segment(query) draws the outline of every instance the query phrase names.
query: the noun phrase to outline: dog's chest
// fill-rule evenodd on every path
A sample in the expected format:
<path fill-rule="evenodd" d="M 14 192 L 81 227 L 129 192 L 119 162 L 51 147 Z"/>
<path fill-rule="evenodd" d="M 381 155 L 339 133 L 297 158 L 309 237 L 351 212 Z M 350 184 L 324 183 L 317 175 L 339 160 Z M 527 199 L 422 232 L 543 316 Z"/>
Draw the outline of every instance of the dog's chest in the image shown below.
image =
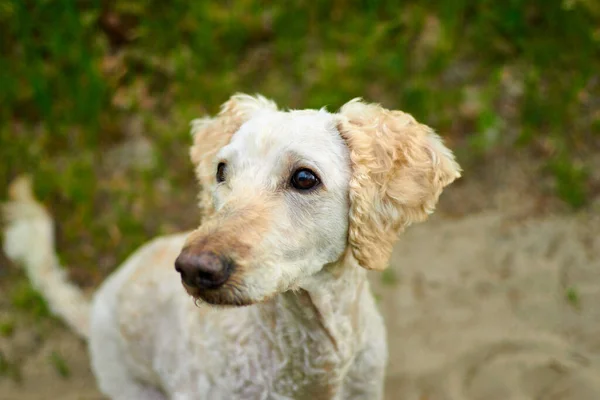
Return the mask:
<path fill-rule="evenodd" d="M 318 332 L 292 325 L 278 327 L 271 331 L 266 329 L 254 332 L 254 337 L 245 343 L 239 343 L 231 354 L 230 363 L 234 366 L 232 370 L 237 382 L 236 393 L 242 398 L 249 398 L 261 394 L 269 394 L 268 398 L 276 398 L 281 395 L 290 398 L 305 398 L 310 394 L 319 398 L 329 398 L 326 394 L 332 392 L 340 378 L 340 360 L 325 336 Z"/>
<path fill-rule="evenodd" d="M 170 394 L 188 395 L 192 398 L 223 399 L 235 398 L 254 399 L 288 399 L 301 398 L 329 399 L 340 384 L 346 361 L 340 359 L 329 340 L 323 333 L 311 326 L 298 325 L 297 320 L 289 321 L 287 316 L 276 318 L 265 318 L 249 308 L 219 312 L 210 311 L 203 315 L 198 315 L 199 309 L 194 310 L 198 318 L 183 316 L 184 325 L 176 342 L 156 338 L 155 356 L 151 363 L 163 389 Z"/>
<path fill-rule="evenodd" d="M 340 383 L 350 359 L 348 355 L 341 357 L 326 334 L 314 319 L 303 320 L 280 304 L 273 304 L 272 308 L 255 306 L 223 310 L 195 306 L 189 297 L 174 287 L 166 290 L 164 281 L 161 286 L 168 293 L 155 297 L 154 302 L 145 302 L 135 296 L 135 288 L 129 288 L 129 301 L 123 301 L 120 316 L 120 330 L 127 343 L 128 360 L 139 379 L 160 387 L 171 398 L 218 399 L 242 398 L 247 399 L 270 399 L 301 398 L 330 399 Z"/>

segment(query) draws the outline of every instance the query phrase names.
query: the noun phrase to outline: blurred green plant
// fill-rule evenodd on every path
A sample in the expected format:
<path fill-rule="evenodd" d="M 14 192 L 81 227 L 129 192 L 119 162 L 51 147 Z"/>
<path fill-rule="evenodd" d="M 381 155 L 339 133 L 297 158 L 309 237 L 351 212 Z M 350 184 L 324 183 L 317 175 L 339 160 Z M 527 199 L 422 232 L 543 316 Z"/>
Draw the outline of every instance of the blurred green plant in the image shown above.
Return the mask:
<path fill-rule="evenodd" d="M 4 377 L 4 376 L 8 377 L 14 381 L 14 382 L 19 383 L 22 381 L 22 375 L 20 365 L 10 360 L 6 357 L 2 351 L 0 351 L 0 377 Z"/>
<path fill-rule="evenodd" d="M 59 375 L 60 377 L 65 379 L 70 377 L 71 373 L 67 363 L 65 359 L 61 355 L 54 350 L 49 356 L 49 360 L 51 364 Z"/>
<path fill-rule="evenodd" d="M 576 288 L 572 287 L 570 287 L 566 289 L 565 294 L 566 299 L 570 305 L 576 309 L 580 309 L 581 307 L 581 302 L 580 295 Z"/>
<path fill-rule="evenodd" d="M 3 319 L 0 323 L 0 336 L 3 337 L 11 337 L 14 332 L 15 328 L 14 321 L 11 319 Z"/>
<path fill-rule="evenodd" d="M 549 162 L 548 166 L 555 178 L 556 182 L 556 191 L 559 197 L 575 209 L 582 207 L 586 203 L 587 197 L 587 188 L 586 184 L 588 177 L 588 172 L 583 166 L 576 164 L 573 160 L 564 155 L 555 157 Z"/>
<path fill-rule="evenodd" d="M 394 270 L 390 267 L 389 267 L 383 271 L 381 275 L 381 281 L 384 285 L 393 286 L 398 284 L 399 280 L 398 276 L 397 275 Z"/>
<path fill-rule="evenodd" d="M 51 315 L 46 302 L 40 294 L 31 286 L 29 282 L 24 280 L 16 284 L 11 290 L 10 294 L 13 307 L 32 316 L 37 319 L 48 317 Z"/>

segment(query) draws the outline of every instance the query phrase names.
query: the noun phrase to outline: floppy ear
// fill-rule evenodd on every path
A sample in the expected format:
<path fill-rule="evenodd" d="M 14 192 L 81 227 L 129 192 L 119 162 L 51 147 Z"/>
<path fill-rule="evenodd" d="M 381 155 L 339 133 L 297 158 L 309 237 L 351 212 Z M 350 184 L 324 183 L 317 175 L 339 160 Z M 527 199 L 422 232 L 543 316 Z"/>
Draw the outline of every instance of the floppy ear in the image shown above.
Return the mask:
<path fill-rule="evenodd" d="M 349 244 L 353 254 L 361 266 L 367 269 L 382 270 L 386 268 L 395 242 L 399 234 L 412 223 L 425 220 L 434 209 L 443 188 L 460 176 L 460 167 L 456 162 L 452 153 L 433 130 L 417 122 L 411 115 L 398 111 L 391 111 L 374 104 L 366 104 L 355 98 L 341 108 L 338 130 L 349 146 L 352 166 L 352 175 L 350 183 Z"/>
<path fill-rule="evenodd" d="M 216 167 L 214 157 L 219 150 L 230 142 L 232 136 L 255 112 L 261 109 L 277 110 L 276 104 L 260 95 L 252 96 L 241 94 L 235 94 L 221 106 L 220 114 L 213 118 L 207 117 L 191 121 L 191 132 L 193 136 L 193 144 L 190 151 L 191 160 L 195 166 L 195 171 L 199 182 L 202 187 L 199 200 L 202 217 L 205 218 L 215 213 L 211 198 L 211 189 L 215 182 Z"/>

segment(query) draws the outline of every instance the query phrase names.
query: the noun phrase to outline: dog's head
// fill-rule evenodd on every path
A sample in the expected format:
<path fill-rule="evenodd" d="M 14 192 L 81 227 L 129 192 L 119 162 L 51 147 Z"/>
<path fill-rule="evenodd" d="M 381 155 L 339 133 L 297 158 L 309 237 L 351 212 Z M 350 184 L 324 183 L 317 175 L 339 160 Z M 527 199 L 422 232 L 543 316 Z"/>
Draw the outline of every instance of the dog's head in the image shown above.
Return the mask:
<path fill-rule="evenodd" d="M 302 286 L 303 280 L 319 272 L 325 265 L 336 262 L 349 251 L 363 268 L 381 270 L 386 267 L 395 240 L 400 232 L 413 222 L 424 220 L 433 209 L 443 188 L 461 175 L 459 167 L 451 153 L 431 129 L 416 122 L 410 115 L 354 100 L 348 103 L 336 114 L 314 110 L 281 112 L 274 103 L 259 96 L 236 95 L 223 105 L 218 117 L 193 121 L 194 142 L 190 154 L 203 189 L 199 203 L 204 216 L 201 226 L 189 236 L 176 264 L 186 290 L 195 297 L 212 304 L 245 305 L 267 300 L 279 293 Z"/>

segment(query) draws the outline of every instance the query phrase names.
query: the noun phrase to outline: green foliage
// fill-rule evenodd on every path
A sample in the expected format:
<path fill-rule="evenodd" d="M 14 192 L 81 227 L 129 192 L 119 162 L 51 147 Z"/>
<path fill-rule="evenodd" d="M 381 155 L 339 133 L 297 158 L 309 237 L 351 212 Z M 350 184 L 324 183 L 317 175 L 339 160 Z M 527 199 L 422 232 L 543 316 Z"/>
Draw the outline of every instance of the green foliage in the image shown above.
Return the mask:
<path fill-rule="evenodd" d="M 5 320 L 0 321 L 0 336 L 5 337 L 11 337 L 14 332 L 14 321 L 13 321 L 9 319 L 5 319 Z"/>
<path fill-rule="evenodd" d="M 387 285 L 392 286 L 397 284 L 398 283 L 398 279 L 397 275 L 394 270 L 390 267 L 386 268 L 381 274 L 381 280 L 384 285 Z"/>
<path fill-rule="evenodd" d="M 570 287 L 566 289 L 565 294 L 566 299 L 570 305 L 577 309 L 581 308 L 581 303 L 580 296 L 578 292 L 575 288 L 571 287 Z"/>
<path fill-rule="evenodd" d="M 4 88 L 1 93 L 0 102 L 10 106 L 3 110 L 3 118 L 20 118 L 24 120 L 43 120 L 54 129 L 61 123 L 79 123 L 86 126 L 89 134 L 76 136 L 82 140 L 80 145 L 87 144 L 97 139 L 96 131 L 99 114 L 106 100 L 106 88 L 101 75 L 98 62 L 103 49 L 95 43 L 97 10 L 79 7 L 75 1 L 34 1 L 4 1 L 0 6 L 0 34 L 3 52 L 0 62 L 1 69 L 0 86 Z M 63 140 L 73 139 L 64 134 Z M 96 2 L 96 9 L 101 5 Z"/>
<path fill-rule="evenodd" d="M 17 282 L 11 290 L 11 303 L 15 308 L 36 318 L 50 317 L 50 313 L 47 304 L 41 295 L 26 281 L 20 281 L 22 282 Z"/>
<path fill-rule="evenodd" d="M 0 351 L 0 378 L 5 376 L 10 378 L 17 383 L 22 381 L 22 377 L 20 365 L 10 360 L 6 357 L 2 351 Z"/>
<path fill-rule="evenodd" d="M 62 378 L 69 378 L 71 373 L 67 363 L 61 355 L 54 351 L 49 355 L 49 361 L 56 371 Z"/>
<path fill-rule="evenodd" d="M 380 304 L 382 300 L 382 296 L 379 294 L 375 293 L 374 296 L 376 304 Z"/>
<path fill-rule="evenodd" d="M 549 166 L 555 178 L 557 187 L 556 189 L 558 196 L 568 204 L 575 209 L 582 207 L 585 203 L 587 198 L 586 185 L 588 175 L 587 171 L 582 166 L 575 163 L 568 157 L 557 157 L 550 161 Z"/>
<path fill-rule="evenodd" d="M 0 9 L 3 44 L 2 102 L 9 105 L 5 117 L 20 117 L 25 120 L 44 120 L 44 124 L 77 123 L 87 128 L 85 133 L 52 133 L 80 145 L 99 140 L 96 126 L 115 112 L 114 98 L 119 88 L 143 84 L 149 94 L 166 96 L 162 100 L 201 104 L 212 111 L 233 91 L 260 91 L 294 106 L 338 106 L 350 97 L 372 93 L 394 106 L 400 106 L 422 117 L 440 113 L 440 108 L 456 113 L 452 103 L 462 85 L 492 76 L 506 65 L 518 64 L 527 77 L 527 92 L 522 121 L 538 129 L 568 121 L 571 111 L 568 106 L 597 72 L 599 51 L 598 16 L 593 4 L 579 1 L 564 2 L 539 0 L 424 2 L 367 1 L 363 2 L 339 1 L 313 3 L 299 0 L 284 3 L 241 0 L 230 2 L 207 2 L 171 1 L 93 2 L 58 1 L 3 1 Z M 478 64 L 471 76 L 444 77 L 457 63 L 468 60 Z M 119 63 L 114 58 L 117 50 L 125 53 Z M 134 101 L 124 108 L 141 107 Z M 109 73 L 111 61 L 118 72 Z"/>

